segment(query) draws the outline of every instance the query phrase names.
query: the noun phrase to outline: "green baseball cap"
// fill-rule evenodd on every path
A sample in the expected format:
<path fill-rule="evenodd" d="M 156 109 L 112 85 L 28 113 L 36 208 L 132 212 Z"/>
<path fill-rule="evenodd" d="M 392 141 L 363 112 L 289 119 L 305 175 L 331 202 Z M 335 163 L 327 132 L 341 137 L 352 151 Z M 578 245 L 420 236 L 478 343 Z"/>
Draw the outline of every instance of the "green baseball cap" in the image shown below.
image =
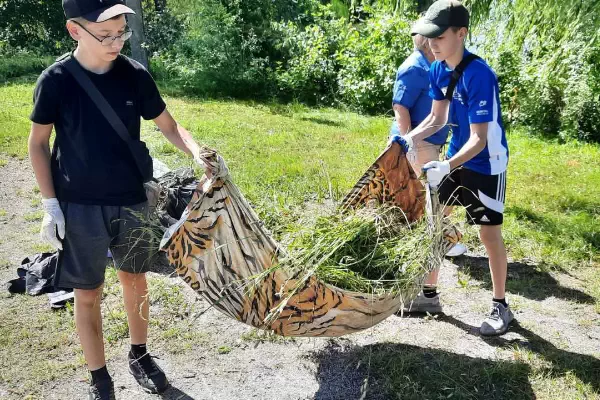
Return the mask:
<path fill-rule="evenodd" d="M 469 13 L 465 6 L 458 0 L 438 0 L 429 7 L 424 17 L 418 20 L 411 30 L 411 35 L 420 34 L 428 38 L 434 38 L 439 36 L 450 27 L 464 27 L 468 28 L 469 24 Z"/>

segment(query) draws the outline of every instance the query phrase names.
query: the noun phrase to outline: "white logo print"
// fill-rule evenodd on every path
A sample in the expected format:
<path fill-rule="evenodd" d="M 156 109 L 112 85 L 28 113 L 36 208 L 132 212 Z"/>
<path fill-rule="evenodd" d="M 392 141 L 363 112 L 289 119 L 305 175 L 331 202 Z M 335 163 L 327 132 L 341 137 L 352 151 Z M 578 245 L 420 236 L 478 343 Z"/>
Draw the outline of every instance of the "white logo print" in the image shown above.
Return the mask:
<path fill-rule="evenodd" d="M 441 87 L 441 90 L 444 95 L 445 96 L 447 92 L 447 87 L 443 87 L 442 89 Z"/>
<path fill-rule="evenodd" d="M 133 106 L 133 101 L 129 100 L 126 101 L 126 106 Z"/>
<path fill-rule="evenodd" d="M 486 100 L 483 100 L 479 102 L 479 106 L 482 107 L 486 106 L 487 102 Z"/>
<path fill-rule="evenodd" d="M 485 215 L 483 215 L 480 220 L 482 222 L 490 222 L 489 218 Z"/>

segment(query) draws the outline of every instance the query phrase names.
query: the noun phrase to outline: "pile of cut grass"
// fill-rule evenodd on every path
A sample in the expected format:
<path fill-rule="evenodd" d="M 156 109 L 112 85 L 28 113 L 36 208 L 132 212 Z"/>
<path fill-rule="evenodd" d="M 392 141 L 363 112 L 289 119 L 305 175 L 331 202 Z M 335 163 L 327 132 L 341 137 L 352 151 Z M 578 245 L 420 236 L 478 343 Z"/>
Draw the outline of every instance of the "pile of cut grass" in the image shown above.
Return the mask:
<path fill-rule="evenodd" d="M 286 238 L 288 253 L 280 261 L 278 267 L 296 271 L 300 270 L 305 279 L 313 275 L 323 282 L 351 291 L 380 294 L 411 293 L 420 287 L 420 283 L 428 273 L 434 240 L 425 219 L 413 224 L 407 224 L 405 216 L 399 208 L 393 207 L 369 208 L 317 217 L 312 223 L 298 225 L 296 230 L 289 231 Z"/>

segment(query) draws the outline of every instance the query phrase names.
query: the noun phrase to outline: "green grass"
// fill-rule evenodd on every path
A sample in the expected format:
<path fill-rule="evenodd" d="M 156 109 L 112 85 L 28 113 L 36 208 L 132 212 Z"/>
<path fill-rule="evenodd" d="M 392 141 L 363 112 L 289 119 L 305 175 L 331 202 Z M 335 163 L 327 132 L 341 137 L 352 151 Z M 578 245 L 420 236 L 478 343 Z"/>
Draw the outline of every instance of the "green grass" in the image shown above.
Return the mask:
<path fill-rule="evenodd" d="M 40 210 L 38 211 L 30 212 L 24 215 L 23 217 L 25 221 L 30 222 L 37 222 L 42 220 L 44 215 L 44 211 Z"/>
<path fill-rule="evenodd" d="M 227 354 L 231 352 L 232 350 L 231 346 L 223 345 L 217 348 L 217 352 L 220 354 Z"/>
<path fill-rule="evenodd" d="M 363 116 L 333 109 L 311 109 L 301 105 L 259 104 L 235 101 L 202 101 L 191 98 L 165 96 L 169 109 L 179 122 L 192 132 L 197 141 L 219 150 L 227 162 L 234 180 L 257 209 L 259 215 L 276 234 L 299 215 L 306 201 L 318 201 L 333 196 L 336 200 L 345 194 L 384 147 L 390 122 L 388 118 Z M 600 169 L 596 161 L 600 159 L 600 146 L 580 143 L 561 144 L 532 137 L 516 129 L 508 138 L 511 154 L 509 169 L 504 233 L 509 254 L 514 259 L 527 259 L 566 271 L 600 262 Z M 0 113 L 0 134 L 1 156 L 26 156 L 33 85 L 32 81 L 15 81 L 0 87 L 0 98 L 4 101 Z M 151 122 L 144 121 L 142 134 L 152 152 L 172 167 L 190 165 L 192 161 L 167 143 Z M 475 230 L 467 227 L 465 240 L 472 247 L 480 246 Z"/>
<path fill-rule="evenodd" d="M 73 313 L 68 309 L 51 312 L 48 307 L 46 296 L 33 297 L 25 295 L 6 297 L 3 292 L 0 331 L 0 383 L 9 385 L 16 394 L 23 396 L 29 393 L 37 392 L 44 383 L 60 379 L 64 376 L 72 374 L 75 369 L 83 366 L 83 361 L 76 356 L 82 354 L 75 332 Z M 39 309 L 46 310 L 43 312 L 31 312 Z"/>
<path fill-rule="evenodd" d="M 233 178 L 277 238 L 283 237 L 289 226 L 311 210 L 311 206 L 331 197 L 336 201 L 346 193 L 385 146 L 390 120 L 383 117 L 369 117 L 332 109 L 311 109 L 297 104 L 285 105 L 230 101 L 202 101 L 190 98 L 165 96 L 169 109 L 179 122 L 192 132 L 197 141 L 219 150 L 228 164 Z M 561 144 L 529 136 L 516 129 L 508 137 L 511 154 L 509 169 L 504 234 L 511 261 L 526 265 L 515 269 L 521 276 L 508 282 L 509 293 L 527 293 L 530 299 L 540 301 L 551 296 L 595 304 L 596 312 L 600 310 L 600 146 L 577 143 Z M 399 344 L 372 345 L 346 354 L 328 354 L 328 361 L 340 355 L 344 369 L 370 363 L 369 387 L 379 386 L 394 399 L 397 393 L 407 394 L 404 398 L 522 398 L 561 399 L 598 398 L 598 362 L 589 357 L 558 348 L 521 327 L 519 332 L 529 340 L 531 348 L 504 341 L 498 345 L 514 347 L 512 360 L 486 360 L 439 350 Z M 70 314 L 39 312 L 23 318 L 21 310 L 41 308 L 46 299 L 17 296 L 5 300 L 0 315 L 0 380 L 23 396 L 38 389 L 43 382 L 59 379 L 82 365 Z M 150 318 L 151 339 L 173 353 L 181 353 L 207 341 L 207 335 L 190 333 L 189 320 L 194 311 L 177 285 L 150 279 L 152 305 L 157 313 Z M 11 156 L 26 157 L 33 82 L 29 77 L 0 86 L 0 167 Z M 108 269 L 105 293 L 108 316 L 105 327 L 114 343 L 122 343 L 126 335 L 119 286 L 113 269 Z M 166 142 L 150 122 L 143 122 L 142 135 L 153 153 L 172 167 L 190 165 L 191 161 Z M 459 286 L 466 291 L 489 286 L 489 277 L 481 266 L 465 265 L 459 276 Z M 581 290 L 576 291 L 565 288 L 553 278 L 559 271 L 568 272 L 580 281 Z M 475 228 L 465 226 L 465 241 L 471 249 L 482 250 Z M 264 338 L 252 332 L 244 335 L 243 340 L 261 342 Z M 584 328 L 598 321 L 591 316 L 578 322 Z M 225 345 L 215 348 L 216 353 L 227 354 L 232 348 Z M 34 220 L 40 216 L 29 213 L 27 218 Z M 454 218 L 463 219 L 459 211 Z"/>

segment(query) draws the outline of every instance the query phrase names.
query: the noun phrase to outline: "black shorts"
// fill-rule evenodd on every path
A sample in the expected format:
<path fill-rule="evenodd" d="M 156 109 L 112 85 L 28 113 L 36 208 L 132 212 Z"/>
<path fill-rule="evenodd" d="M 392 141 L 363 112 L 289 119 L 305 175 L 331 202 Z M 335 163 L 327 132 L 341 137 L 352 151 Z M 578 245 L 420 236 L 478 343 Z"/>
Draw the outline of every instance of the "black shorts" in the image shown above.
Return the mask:
<path fill-rule="evenodd" d="M 108 262 L 107 252 L 110 248 L 116 269 L 132 273 L 143 273 L 148 271 L 154 259 L 158 245 L 149 234 L 147 229 L 148 207 L 147 202 L 129 206 L 108 206 L 86 205 L 64 202 L 60 203 L 65 219 L 66 234 L 62 242 L 64 250 L 59 253 L 57 270 L 54 280 L 54 285 L 59 288 L 93 289 L 99 287 L 104 281 L 105 270 Z"/>
<path fill-rule="evenodd" d="M 496 175 L 486 175 L 461 167 L 452 171 L 442 182 L 439 187 L 438 191 L 440 203 L 451 206 L 462 206 L 466 208 L 467 223 L 474 225 L 501 225 L 503 221 L 504 206 L 506 183 L 506 171 Z"/>

